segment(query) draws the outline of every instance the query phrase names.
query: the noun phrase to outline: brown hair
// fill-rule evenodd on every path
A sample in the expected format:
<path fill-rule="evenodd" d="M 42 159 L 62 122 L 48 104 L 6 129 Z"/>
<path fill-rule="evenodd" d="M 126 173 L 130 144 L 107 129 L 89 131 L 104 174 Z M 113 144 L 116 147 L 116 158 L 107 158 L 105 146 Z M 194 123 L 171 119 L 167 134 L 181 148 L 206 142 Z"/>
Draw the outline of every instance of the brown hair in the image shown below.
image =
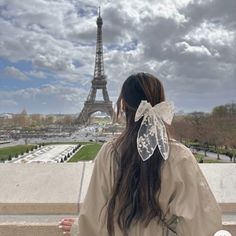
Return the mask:
<path fill-rule="evenodd" d="M 130 76 L 127 78 L 122 87 L 120 95 L 117 102 L 117 117 L 119 117 L 123 110 L 126 120 L 126 126 L 124 131 L 118 138 L 115 143 L 116 152 L 115 157 L 115 177 L 114 184 L 111 196 L 109 200 L 107 212 L 107 228 L 109 235 L 114 236 L 114 222 L 116 221 L 124 236 L 128 236 L 128 231 L 131 225 L 141 221 L 146 227 L 153 218 L 157 217 L 158 221 L 164 217 L 158 200 L 161 186 L 161 168 L 163 161 L 163 159 L 157 147 L 150 159 L 146 161 L 142 161 L 138 153 L 136 143 L 137 135 L 142 119 L 136 122 L 134 121 L 135 113 L 142 99 L 151 103 L 152 106 L 165 100 L 164 90 L 162 84 L 157 78 L 150 74 L 144 73 L 139 73 Z"/>

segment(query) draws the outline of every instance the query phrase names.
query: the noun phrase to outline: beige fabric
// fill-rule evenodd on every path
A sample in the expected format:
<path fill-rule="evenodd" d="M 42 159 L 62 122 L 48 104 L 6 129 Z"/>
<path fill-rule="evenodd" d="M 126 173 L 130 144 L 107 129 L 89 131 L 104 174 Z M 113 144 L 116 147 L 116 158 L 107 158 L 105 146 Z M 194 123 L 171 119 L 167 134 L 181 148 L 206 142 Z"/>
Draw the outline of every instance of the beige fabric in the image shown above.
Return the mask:
<path fill-rule="evenodd" d="M 167 219 L 174 215 L 178 216 L 179 220 L 176 229 L 178 236 L 213 236 L 215 232 L 221 229 L 222 225 L 220 209 L 195 159 L 190 150 L 180 143 L 172 141 L 170 151 L 170 157 L 164 162 L 162 170 L 162 180 L 160 198 L 160 202 L 163 212 L 167 212 Z M 111 141 L 103 145 L 96 158 L 93 172 L 86 197 L 80 212 L 79 221 L 79 236 L 108 236 L 105 218 L 107 204 L 113 183 L 113 146 Z M 157 220 L 152 220 L 146 229 L 141 224 L 136 224 L 129 231 L 129 236 L 163 236 L 163 230 L 161 225 L 157 224 Z M 117 225 L 115 225 L 115 235 L 118 236 L 122 235 Z"/>

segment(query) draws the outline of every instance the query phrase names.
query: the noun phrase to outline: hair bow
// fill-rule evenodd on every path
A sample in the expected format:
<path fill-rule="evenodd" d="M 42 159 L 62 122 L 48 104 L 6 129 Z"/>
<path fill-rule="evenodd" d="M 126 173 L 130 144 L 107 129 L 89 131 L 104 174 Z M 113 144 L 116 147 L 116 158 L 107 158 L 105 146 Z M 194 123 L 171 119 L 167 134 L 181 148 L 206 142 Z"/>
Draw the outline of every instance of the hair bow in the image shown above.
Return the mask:
<path fill-rule="evenodd" d="M 159 103 L 152 107 L 151 104 L 144 100 L 142 100 L 136 112 L 135 117 L 135 122 L 139 120 L 139 119 L 143 117 L 143 119 L 138 132 L 137 141 L 137 148 L 140 155 L 143 161 L 147 160 L 151 157 L 155 150 L 158 145 L 159 150 L 165 161 L 169 155 L 169 149 L 168 138 L 164 122 L 170 125 L 172 121 L 174 114 L 174 105 L 170 102 L 166 101 Z"/>

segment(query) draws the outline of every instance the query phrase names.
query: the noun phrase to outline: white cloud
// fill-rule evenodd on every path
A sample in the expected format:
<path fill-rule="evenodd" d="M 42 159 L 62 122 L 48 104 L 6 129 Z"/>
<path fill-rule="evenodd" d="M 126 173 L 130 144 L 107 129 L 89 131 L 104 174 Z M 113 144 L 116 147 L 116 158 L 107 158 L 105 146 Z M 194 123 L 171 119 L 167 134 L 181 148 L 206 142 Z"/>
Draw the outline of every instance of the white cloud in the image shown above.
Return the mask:
<path fill-rule="evenodd" d="M 235 39 L 235 33 L 236 32 L 227 30 L 224 26 L 219 24 L 211 23 L 204 21 L 200 26 L 194 29 L 187 34 L 184 38 L 192 42 L 199 43 L 208 43 L 217 47 L 218 46 L 228 46 L 232 45 L 232 44 Z"/>
<path fill-rule="evenodd" d="M 181 54 L 193 54 L 197 57 L 200 57 L 211 56 L 211 54 L 209 50 L 204 46 L 203 45 L 199 46 L 192 46 L 190 45 L 186 42 L 178 42 L 180 43 L 176 43 L 177 48 L 179 49 Z"/>
<path fill-rule="evenodd" d="M 6 67 L 4 70 L 5 75 L 11 77 L 15 79 L 23 80 L 24 81 L 28 79 L 28 77 L 22 72 L 16 68 L 12 66 L 10 67 Z"/>
<path fill-rule="evenodd" d="M 29 77 L 33 77 L 37 78 L 44 79 L 46 78 L 46 74 L 42 71 L 41 71 L 34 70 L 30 71 L 26 73 Z"/>
<path fill-rule="evenodd" d="M 235 3 L 235 0 L 210 0 L 206 1 L 194 0 L 162 0 L 158 1 L 122 0 L 115 1 L 105 0 L 102 5 L 105 72 L 107 76 L 110 97 L 115 101 L 122 83 L 129 74 L 138 71 L 145 71 L 156 74 L 163 82 L 167 89 L 168 96 L 178 101 L 178 107 L 184 109 L 185 97 L 191 94 L 192 108 L 194 110 L 197 103 L 207 104 L 197 93 L 203 89 L 205 93 L 210 95 L 211 106 L 216 105 L 225 99 L 230 99 L 231 93 L 226 92 L 230 89 L 235 89 L 236 63 L 235 20 L 235 15 L 232 10 Z M 91 0 L 86 1 L 68 0 L 47 1 L 43 0 L 0 0 L 0 57 L 9 62 L 4 71 L 10 75 L 19 79 L 34 78 L 29 80 L 23 89 L 17 88 L 13 92 L 5 83 L 3 87 L 8 89 L 7 93 L 0 92 L 1 96 L 6 96 L 7 100 L 17 102 L 17 106 L 21 111 L 25 103 L 33 112 L 36 108 L 41 112 L 50 112 L 60 108 L 62 112 L 75 112 L 80 110 L 89 91 L 94 69 L 96 34 L 96 14 L 98 2 Z M 215 97 L 212 93 L 212 88 L 220 84 L 222 98 Z M 47 81 L 47 85 L 36 88 L 34 83 L 38 80 Z M 21 70 L 18 64 L 26 61 L 30 66 Z M 0 111 L 4 110 L 1 104 Z M 63 105 L 58 107 L 58 103 Z"/>
<path fill-rule="evenodd" d="M 39 88 L 32 88 L 22 89 L 14 91 L 0 91 L 0 96 L 5 98 L 0 102 L 0 112 L 19 112 L 25 107 L 29 113 L 37 113 L 37 111 L 44 113 L 57 113 L 61 112 L 70 113 L 79 113 L 80 109 L 84 102 L 81 98 L 87 96 L 87 91 L 79 88 L 64 87 L 59 85 L 46 85 Z M 34 106 L 36 101 L 37 107 Z M 74 102 L 73 106 L 69 105 Z"/>

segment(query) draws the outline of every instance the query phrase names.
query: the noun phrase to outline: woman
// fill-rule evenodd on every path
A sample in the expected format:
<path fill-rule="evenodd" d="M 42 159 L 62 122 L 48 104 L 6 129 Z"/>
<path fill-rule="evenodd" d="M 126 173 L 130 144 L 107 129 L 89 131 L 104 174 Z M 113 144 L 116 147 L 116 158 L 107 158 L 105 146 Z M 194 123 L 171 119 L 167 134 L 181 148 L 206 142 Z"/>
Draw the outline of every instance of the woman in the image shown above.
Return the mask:
<path fill-rule="evenodd" d="M 220 210 L 212 193 L 191 151 L 183 145 L 169 138 L 166 131 L 166 126 L 171 123 L 173 116 L 172 104 L 165 101 L 164 89 L 160 81 L 151 74 L 139 73 L 129 77 L 124 83 L 117 104 L 117 113 L 118 117 L 124 116 L 126 120 L 126 128 L 119 137 L 103 145 L 96 158 L 93 172 L 87 194 L 80 212 L 78 223 L 78 236 L 164 236 L 176 235 L 183 236 L 213 236 L 215 232 L 222 228 Z M 74 220 L 66 219 L 61 222 L 60 227 L 68 233 Z"/>

